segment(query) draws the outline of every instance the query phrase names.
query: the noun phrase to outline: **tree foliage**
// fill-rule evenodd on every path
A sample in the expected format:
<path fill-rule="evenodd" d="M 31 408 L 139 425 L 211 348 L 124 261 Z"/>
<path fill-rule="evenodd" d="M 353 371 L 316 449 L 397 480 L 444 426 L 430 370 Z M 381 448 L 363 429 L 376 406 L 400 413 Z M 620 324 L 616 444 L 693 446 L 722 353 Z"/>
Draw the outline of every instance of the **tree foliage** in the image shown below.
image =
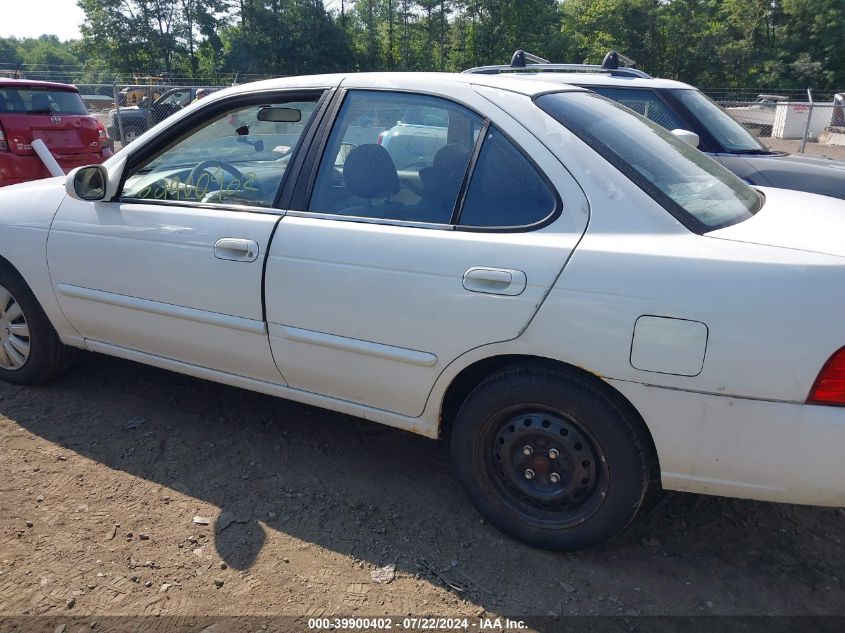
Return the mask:
<path fill-rule="evenodd" d="M 84 64 L 92 71 L 107 70 L 127 75 L 168 73 L 199 78 L 217 73 L 279 75 L 352 70 L 461 70 L 470 66 L 507 62 L 515 49 L 521 48 L 555 61 L 598 63 L 609 49 L 620 50 L 653 74 L 705 86 L 739 89 L 788 88 L 845 89 L 845 0 L 77 0 L 85 13 L 81 41 L 67 45 L 50 36 L 26 40 L 0 39 L 0 63 L 20 62 L 57 65 Z"/>

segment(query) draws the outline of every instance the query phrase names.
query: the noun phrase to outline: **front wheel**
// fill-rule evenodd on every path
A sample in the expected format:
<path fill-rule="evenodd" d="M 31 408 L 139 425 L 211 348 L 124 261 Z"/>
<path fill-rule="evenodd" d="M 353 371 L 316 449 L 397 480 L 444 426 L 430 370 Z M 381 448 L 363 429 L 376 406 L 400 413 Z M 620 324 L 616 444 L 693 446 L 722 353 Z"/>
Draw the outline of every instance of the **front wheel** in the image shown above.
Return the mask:
<path fill-rule="evenodd" d="M 569 551 L 582 549 L 603 543 L 623 530 L 639 510 L 649 482 L 648 452 L 640 428 L 598 382 L 571 371 L 539 365 L 521 365 L 503 369 L 488 378 L 469 395 L 457 415 L 451 439 L 453 464 L 466 492 L 480 513 L 500 531 L 537 548 Z"/>
<path fill-rule="evenodd" d="M 54 377 L 70 364 L 72 350 L 64 346 L 31 291 L 19 276 L 6 268 L 0 266 L 0 379 L 17 384 L 34 384 L 44 382 Z"/>

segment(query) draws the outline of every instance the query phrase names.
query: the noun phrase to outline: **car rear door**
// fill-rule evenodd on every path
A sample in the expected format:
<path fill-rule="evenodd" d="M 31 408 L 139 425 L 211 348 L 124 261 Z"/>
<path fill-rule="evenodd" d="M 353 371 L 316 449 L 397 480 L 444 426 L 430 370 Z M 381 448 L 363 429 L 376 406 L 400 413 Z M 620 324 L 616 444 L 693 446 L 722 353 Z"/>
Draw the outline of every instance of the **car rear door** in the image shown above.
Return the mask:
<path fill-rule="evenodd" d="M 404 92 L 356 90 L 350 85 L 330 134 L 305 161 L 320 165 L 302 183 L 311 183 L 304 205 L 309 211 L 289 211 L 280 223 L 270 248 L 265 280 L 267 319 L 273 356 L 291 387 L 409 416 L 420 415 L 435 377 L 458 356 L 481 345 L 517 338 L 535 314 L 586 227 L 588 208 L 584 195 L 555 157 L 516 121 L 478 95 L 471 86 L 448 83 L 449 99 Z M 394 128 L 399 114 L 414 106 L 438 109 L 451 121 L 441 143 L 415 165 L 399 170 L 388 150 L 373 142 L 350 146 L 362 127 Z M 524 107 L 534 107 L 526 96 Z"/>

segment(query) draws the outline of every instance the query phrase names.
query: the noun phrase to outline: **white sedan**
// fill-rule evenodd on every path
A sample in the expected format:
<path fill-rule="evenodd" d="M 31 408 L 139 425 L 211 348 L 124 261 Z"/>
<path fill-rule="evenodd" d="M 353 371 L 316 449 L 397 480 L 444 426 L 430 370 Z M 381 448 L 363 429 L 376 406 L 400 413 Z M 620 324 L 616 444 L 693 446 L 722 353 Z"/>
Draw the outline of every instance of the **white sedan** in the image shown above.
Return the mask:
<path fill-rule="evenodd" d="M 845 202 L 792 191 L 754 189 L 670 133 L 587 90 L 511 77 L 437 74 L 350 74 L 273 80 L 221 91 L 171 117 L 105 163 L 61 177 L 2 189 L 0 201 L 0 378 L 25 385 L 56 377 L 78 347 L 350 414 L 434 438 L 449 437 L 456 472 L 477 510 L 501 530 L 536 547 L 570 550 L 598 544 L 614 536 L 631 521 L 651 483 L 675 490 L 818 505 L 845 505 L 845 240 Z M 386 131 L 411 137 L 382 145 Z"/>

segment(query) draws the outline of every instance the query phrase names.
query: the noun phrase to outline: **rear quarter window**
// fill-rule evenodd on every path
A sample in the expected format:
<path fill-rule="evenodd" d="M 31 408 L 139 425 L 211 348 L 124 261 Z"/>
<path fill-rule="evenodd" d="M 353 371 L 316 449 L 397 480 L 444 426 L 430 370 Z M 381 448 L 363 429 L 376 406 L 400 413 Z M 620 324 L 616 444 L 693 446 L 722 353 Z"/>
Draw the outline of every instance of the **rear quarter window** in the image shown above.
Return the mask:
<path fill-rule="evenodd" d="M 558 198 L 531 162 L 499 131 L 491 126 L 484 140 L 460 214 L 459 224 L 464 227 L 481 227 L 498 228 L 531 226 L 542 222 L 554 213 L 558 205 Z"/>

